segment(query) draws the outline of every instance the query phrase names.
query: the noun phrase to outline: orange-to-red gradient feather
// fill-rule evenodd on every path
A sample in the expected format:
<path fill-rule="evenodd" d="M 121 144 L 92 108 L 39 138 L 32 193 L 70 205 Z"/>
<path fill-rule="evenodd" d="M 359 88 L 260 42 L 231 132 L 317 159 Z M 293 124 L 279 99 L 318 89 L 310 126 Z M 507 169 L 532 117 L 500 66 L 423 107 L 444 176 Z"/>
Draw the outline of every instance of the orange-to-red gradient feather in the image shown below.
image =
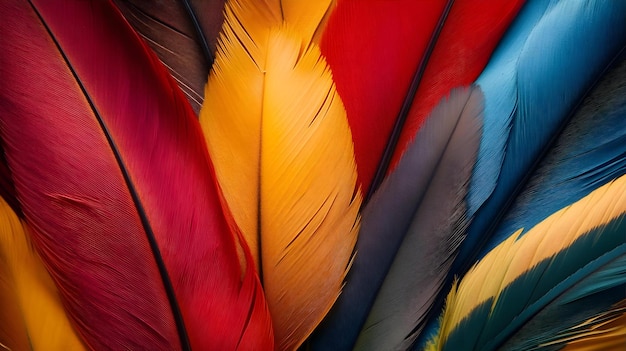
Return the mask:
<path fill-rule="evenodd" d="M 241 264 L 237 252 L 247 252 L 247 248 L 241 247 L 223 212 L 220 198 L 199 125 L 190 106 L 161 63 L 129 26 L 109 1 L 65 1 L 63 6 L 47 1 L 10 1 L 2 3 L 2 49 L 14 58 L 0 68 L 3 78 L 0 129 L 5 151 L 25 217 L 32 228 L 33 242 L 59 289 L 64 305 L 88 347 L 95 349 L 237 349 L 273 349 L 273 339 L 268 311 L 251 259 Z"/>

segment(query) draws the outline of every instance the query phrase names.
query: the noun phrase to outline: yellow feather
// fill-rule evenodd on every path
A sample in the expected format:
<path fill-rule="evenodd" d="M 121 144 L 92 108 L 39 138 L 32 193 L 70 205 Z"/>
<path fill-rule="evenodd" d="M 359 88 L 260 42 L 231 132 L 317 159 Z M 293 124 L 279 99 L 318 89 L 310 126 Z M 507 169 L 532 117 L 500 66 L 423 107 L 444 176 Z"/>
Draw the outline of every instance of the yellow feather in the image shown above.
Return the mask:
<path fill-rule="evenodd" d="M 605 350 L 619 350 L 626 345 L 626 313 L 623 312 L 626 310 L 626 303 L 623 301 L 620 309 L 623 313 L 616 315 L 607 316 L 607 314 L 611 314 L 615 311 L 609 311 L 593 318 L 587 321 L 582 325 L 577 327 L 588 328 L 588 331 L 578 335 L 565 346 L 561 351 L 582 351 Z M 599 324 L 598 320 L 603 320 Z M 544 347 L 549 345 L 540 345 Z"/>
<path fill-rule="evenodd" d="M 11 350 L 83 350 L 84 346 L 71 326 L 63 308 L 56 288 L 41 260 L 32 247 L 28 237 L 27 228 L 18 218 L 4 200 L 0 198 L 0 349 L 5 348 Z"/>
<path fill-rule="evenodd" d="M 312 40 L 319 25 L 325 16 L 330 2 L 284 1 L 269 4 L 253 0 L 228 2 L 225 12 L 225 21 L 215 62 L 205 93 L 206 98 L 199 117 L 224 197 L 255 258 L 272 315 L 277 343 L 280 349 L 293 349 L 302 343 L 329 310 L 339 294 L 356 240 L 361 194 L 356 189 L 356 172 L 351 135 L 343 105 L 335 89 L 330 71 L 318 47 Z"/>
<path fill-rule="evenodd" d="M 549 343 L 538 345 L 541 347 L 548 347 L 553 345 L 557 345 L 567 344 L 560 350 L 567 351 L 581 351 L 604 350 L 618 350 L 626 344 L 626 300 L 622 300 L 621 302 L 615 305 L 609 310 L 599 314 L 589 319 L 565 332 L 563 337 Z"/>
<path fill-rule="evenodd" d="M 626 212 L 626 176 L 623 176 L 599 188 L 581 200 L 555 213 L 537 225 L 520 239 L 521 229 L 490 252 L 474 267 L 468 272 L 457 287 L 455 286 L 447 299 L 446 306 L 438 336 L 428 347 L 429 350 L 435 350 L 446 341 L 447 336 L 468 316 L 470 312 L 489 299 L 495 297 L 492 306 L 496 304 L 500 293 L 518 277 L 536 266 L 542 261 L 551 257 L 570 245 L 582 235 L 599 226 L 607 223 L 617 216 Z"/>

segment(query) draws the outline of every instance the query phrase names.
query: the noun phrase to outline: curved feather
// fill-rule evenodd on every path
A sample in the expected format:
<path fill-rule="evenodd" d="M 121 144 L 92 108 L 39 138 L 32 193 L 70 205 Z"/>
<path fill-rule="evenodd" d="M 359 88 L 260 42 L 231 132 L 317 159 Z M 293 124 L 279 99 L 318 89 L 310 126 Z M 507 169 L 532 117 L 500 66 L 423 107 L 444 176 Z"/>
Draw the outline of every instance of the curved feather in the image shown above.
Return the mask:
<path fill-rule="evenodd" d="M 427 48 L 430 39 L 446 6 L 447 0 L 427 1 L 402 0 L 393 2 L 376 0 L 339 0 L 336 8 L 330 16 L 320 44 L 322 52 L 333 72 L 333 78 L 346 109 L 353 137 L 360 186 L 367 191 L 372 181 L 393 127 L 395 118 L 400 111 L 413 77 Z"/>
<path fill-rule="evenodd" d="M 200 118 L 219 181 L 227 202 L 255 257 L 274 324 L 278 347 L 291 350 L 301 344 L 328 311 L 339 294 L 356 239 L 361 196 L 356 187 L 356 173 L 349 127 L 341 101 L 334 88 L 330 72 L 317 46 L 311 42 L 317 27 L 314 21 L 299 21 L 300 14 L 306 13 L 320 21 L 327 11 L 328 3 L 285 1 L 266 4 L 253 1 L 234 1 L 227 4 L 225 24 L 212 74 L 207 85 L 205 102 Z"/>
<path fill-rule="evenodd" d="M 609 297 L 617 303 L 624 299 L 623 291 L 626 286 L 626 204 L 626 175 L 597 189 L 579 201 L 553 214 L 522 236 L 523 228 L 516 232 L 487 255 L 465 275 L 458 286 L 454 288 L 448 297 L 440 331 L 428 349 L 462 349 L 493 350 L 500 347 L 517 350 L 516 344 L 504 344 L 518 332 L 532 324 L 535 333 L 526 333 L 534 338 L 531 343 L 521 348 L 541 345 L 555 335 L 555 331 L 568 329 L 595 316 L 576 312 L 593 310 L 596 305 L 610 304 Z M 541 324 L 543 315 L 552 317 L 552 324 Z M 547 326 L 552 329 L 541 338 L 537 333 Z M 559 318 L 559 323 L 554 323 L 554 318 L 560 314 L 568 319 Z M 578 324 L 573 320 L 572 316 L 578 317 Z M 550 313 L 542 313 L 549 309 Z"/>
<path fill-rule="evenodd" d="M 96 349 L 189 349 L 189 344 L 199 349 L 214 347 L 222 349 L 246 348 L 273 349 L 270 319 L 251 260 L 240 264 L 237 251 L 244 252 L 224 215 L 200 128 L 188 103 L 165 69 L 109 2 L 97 1 L 67 1 L 61 8 L 48 1 L 34 1 L 32 6 L 22 1 L 3 2 L 3 49 L 14 54 L 14 60 L 0 68 L 7 84 L 2 85 L 0 131 L 20 202 L 33 234 L 33 242 L 59 289 L 64 305 L 88 347 Z"/>
<path fill-rule="evenodd" d="M 577 2 L 530 0 L 522 10 L 477 82 L 485 94 L 485 129 L 469 194 L 469 212 L 475 215 L 453 269 L 456 274 L 462 274 L 475 259 L 480 248 L 492 234 L 495 225 L 504 213 L 537 163 L 563 127 L 586 92 L 600 76 L 626 43 L 626 28 L 621 25 L 626 19 L 626 3 L 586 1 Z"/>
<path fill-rule="evenodd" d="M 0 198 L 0 348 L 10 350 L 83 350 L 84 346 L 73 329 L 65 313 L 57 289 L 37 254 L 33 249 L 29 239 L 27 226 L 21 222 L 5 201 Z"/>
<path fill-rule="evenodd" d="M 432 53 L 423 70 L 423 74 L 417 90 L 412 98 L 412 103 L 401 129 L 389 168 L 387 172 L 393 169 L 431 111 L 442 97 L 454 88 L 468 85 L 474 82 L 483 70 L 497 45 L 522 6 L 526 0 L 502 1 L 477 1 L 455 0 L 437 40 L 432 49 Z"/>
<path fill-rule="evenodd" d="M 462 275 L 476 259 L 511 204 L 540 159 L 553 142 L 586 92 L 602 74 L 615 56 L 619 55 L 626 41 L 626 29 L 621 25 L 626 19 L 626 3 L 585 1 L 580 2 L 532 0 L 527 2 L 498 47 L 486 68 L 477 81 L 485 95 L 485 111 L 484 132 L 469 192 L 469 214 L 474 217 L 448 279 L 450 285 L 455 275 Z M 438 320 L 432 318 L 424 336 L 431 334 Z M 440 307 L 443 303 L 442 297 L 438 303 Z"/>
<path fill-rule="evenodd" d="M 372 194 L 388 172 L 393 155 L 395 165 L 427 116 L 439 101 L 454 88 L 471 84 L 482 70 L 495 46 L 524 1 L 391 1 L 364 1 L 340 0 L 327 26 L 322 43 L 322 51 L 330 64 L 340 94 L 345 104 L 353 134 L 360 184 Z"/>
<path fill-rule="evenodd" d="M 150 1 L 146 0 L 115 0 L 116 4 L 130 24 L 146 41 L 162 61 L 187 97 L 194 111 L 198 114 L 203 101 L 203 93 L 209 71 L 214 59 L 214 53 L 217 42 L 217 38 L 223 21 L 223 9 L 225 0 L 187 0 L 183 1 L 173 0 Z"/>
<path fill-rule="evenodd" d="M 363 220 L 356 247 L 356 256 L 346 279 L 346 284 L 336 304 L 312 340 L 312 348 L 322 350 L 348 350 L 357 345 L 356 349 L 389 349 L 406 348 L 414 339 L 413 331 L 422 321 L 443 281 L 462 236 L 467 220 L 464 216 L 463 202 L 480 138 L 482 95 L 478 89 L 457 89 L 435 109 L 396 169 L 383 183 L 363 211 Z"/>
<path fill-rule="evenodd" d="M 626 173 L 626 55 L 622 55 L 621 61 L 612 69 L 608 71 L 586 99 L 561 134 L 550 151 L 541 162 L 483 250 L 483 255 L 496 246 L 517 228 L 527 228 L 532 227 L 559 209 L 580 199 L 598 187 Z"/>

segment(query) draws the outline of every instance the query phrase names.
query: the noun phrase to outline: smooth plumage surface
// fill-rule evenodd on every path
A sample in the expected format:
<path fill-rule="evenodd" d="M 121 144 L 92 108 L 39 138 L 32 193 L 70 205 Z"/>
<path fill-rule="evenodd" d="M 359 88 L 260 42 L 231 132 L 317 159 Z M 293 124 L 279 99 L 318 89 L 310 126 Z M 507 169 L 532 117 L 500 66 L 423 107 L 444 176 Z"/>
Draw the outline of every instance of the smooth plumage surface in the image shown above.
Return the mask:
<path fill-rule="evenodd" d="M 226 19 L 213 71 L 207 85 L 205 106 L 201 112 L 200 120 L 225 198 L 253 253 L 271 312 L 279 349 L 293 349 L 302 343 L 331 307 L 340 292 L 356 240 L 360 194 L 356 186 L 356 174 L 350 131 L 341 101 L 333 85 L 330 72 L 312 38 L 330 3 L 307 4 L 288 0 L 281 5 L 257 3 L 253 1 L 235 1 L 226 5 Z"/>
<path fill-rule="evenodd" d="M 61 2 L 8 0 L 0 3 L 0 206 L 0 349 L 142 349 L 167 350 L 422 349 L 427 346 L 456 350 L 575 350 L 620 349 L 626 342 L 625 139 L 625 88 L 626 3 L 622 1 L 570 0 L 487 1 L 447 0 L 262 0 L 66 0 Z"/>

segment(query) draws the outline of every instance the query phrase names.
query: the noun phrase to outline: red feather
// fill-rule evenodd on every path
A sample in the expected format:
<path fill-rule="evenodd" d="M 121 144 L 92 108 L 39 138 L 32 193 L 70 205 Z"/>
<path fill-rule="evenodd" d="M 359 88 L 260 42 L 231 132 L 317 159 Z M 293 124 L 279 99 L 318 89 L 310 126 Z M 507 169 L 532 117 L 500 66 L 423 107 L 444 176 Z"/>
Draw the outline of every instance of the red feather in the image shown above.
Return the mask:
<path fill-rule="evenodd" d="M 482 70 L 501 36 L 521 6 L 523 0 L 509 1 L 488 1 L 448 0 L 426 1 L 407 0 L 389 1 L 371 0 L 367 1 L 344 0 L 339 2 L 329 21 L 321 44 L 322 50 L 333 72 L 334 79 L 347 111 L 355 145 L 355 154 L 361 185 L 366 189 L 378 186 L 372 182 L 379 167 L 385 172 L 389 160 L 381 161 L 388 144 L 394 156 L 394 164 L 413 138 L 427 115 L 441 98 L 454 88 L 471 84 Z M 393 153 L 395 141 L 391 140 L 391 135 L 402 108 L 408 102 L 412 107 L 405 126 L 398 126 L 397 130 L 402 130 L 400 142 Z M 420 86 L 416 96 L 411 96 L 409 88 L 414 78 Z M 428 57 L 429 44 L 436 42 L 432 56 Z M 443 25 L 441 31 L 437 31 L 438 23 Z M 418 76 L 424 74 L 420 82 Z"/>
<path fill-rule="evenodd" d="M 33 240 L 58 286 L 68 311 L 87 344 L 95 349 L 188 349 L 186 331 L 192 347 L 198 349 L 273 348 L 273 339 L 268 311 L 246 247 L 240 247 L 222 210 L 220 196 L 199 126 L 188 103 L 163 66 L 128 25 L 109 1 L 66 1 L 63 7 L 48 1 L 36 0 L 33 6 L 21 1 L 2 2 L 2 51 L 11 53 L 12 59 L 0 68 L 5 83 L 0 90 L 2 112 L 0 125 L 9 167 L 14 175 L 16 191 L 26 218 L 33 228 Z M 238 253 L 241 249 L 246 260 L 241 266 Z M 176 318 L 178 308 L 185 324 Z"/>
<path fill-rule="evenodd" d="M 321 50 L 332 70 L 335 83 L 346 109 L 353 136 L 359 181 L 364 190 L 368 189 L 375 173 L 395 122 L 395 118 L 400 110 L 413 76 L 428 45 L 431 36 L 446 5 L 446 0 L 421 1 L 411 0 L 386 1 L 376 0 L 340 0 L 329 19 L 321 43 Z"/>
<path fill-rule="evenodd" d="M 437 103 L 453 89 L 473 83 L 485 67 L 493 51 L 511 22 L 515 17 L 523 4 L 525 0 L 516 0 L 504 1 L 499 0 L 483 1 L 457 0 L 452 6 L 426 67 L 402 131 L 388 172 L 393 169 L 425 120 Z"/>

